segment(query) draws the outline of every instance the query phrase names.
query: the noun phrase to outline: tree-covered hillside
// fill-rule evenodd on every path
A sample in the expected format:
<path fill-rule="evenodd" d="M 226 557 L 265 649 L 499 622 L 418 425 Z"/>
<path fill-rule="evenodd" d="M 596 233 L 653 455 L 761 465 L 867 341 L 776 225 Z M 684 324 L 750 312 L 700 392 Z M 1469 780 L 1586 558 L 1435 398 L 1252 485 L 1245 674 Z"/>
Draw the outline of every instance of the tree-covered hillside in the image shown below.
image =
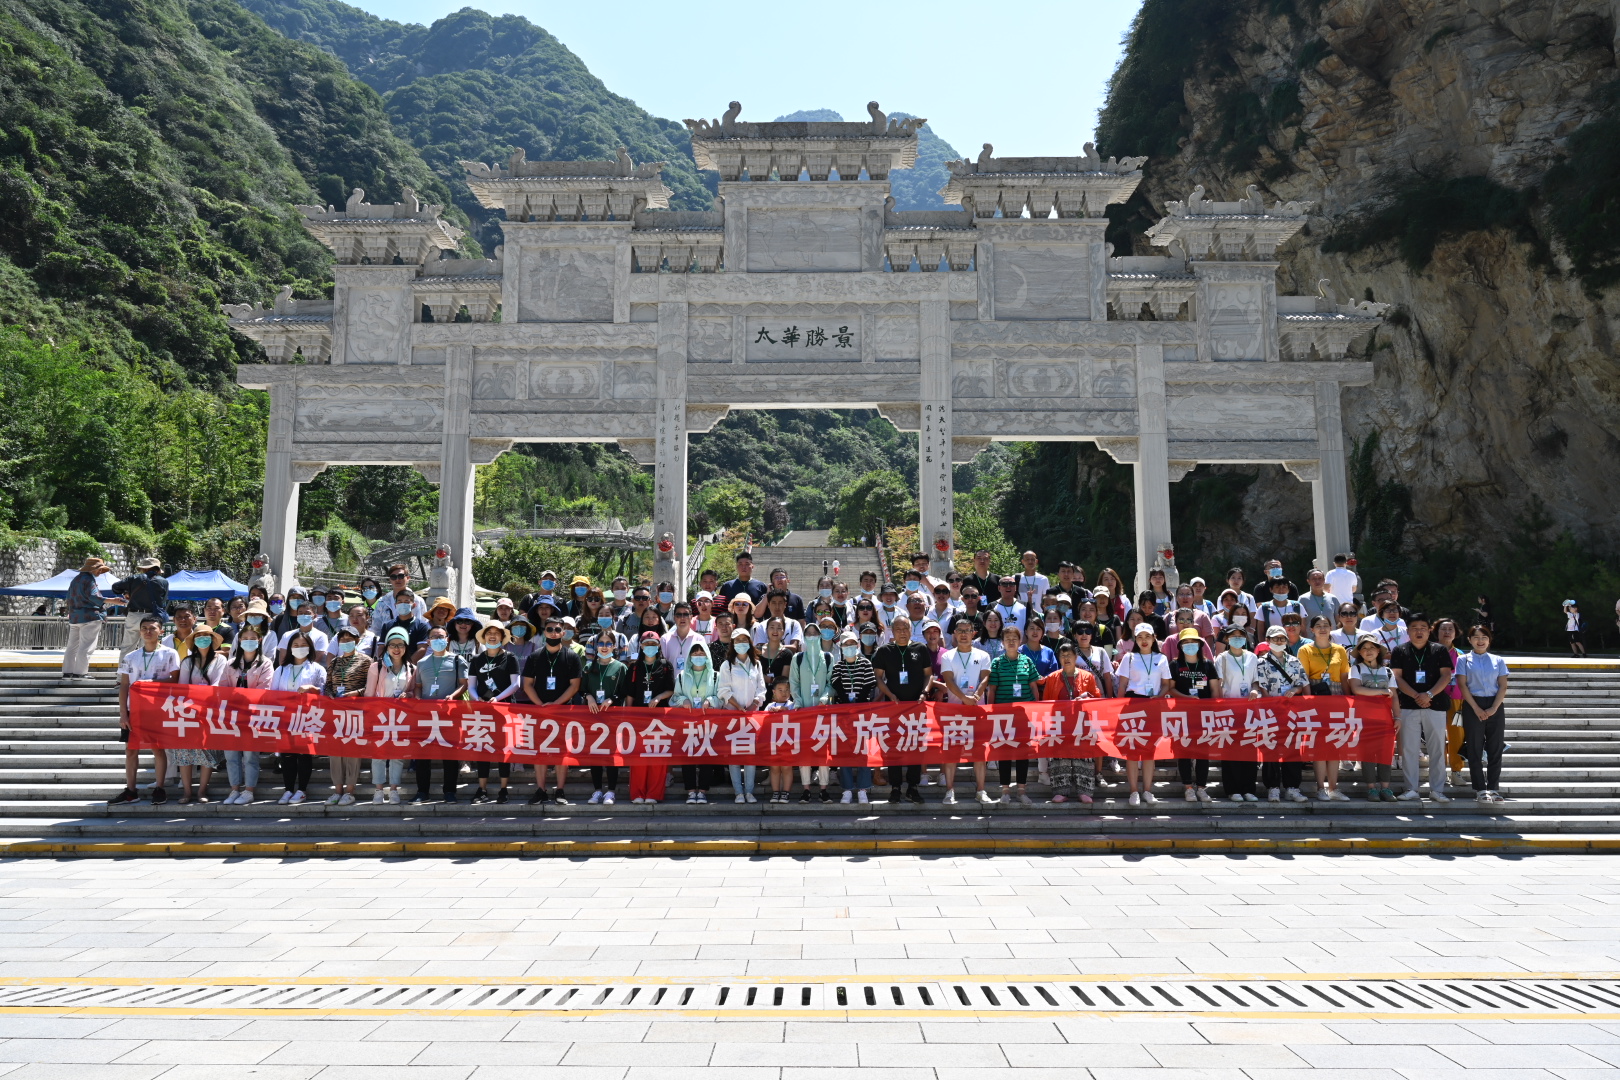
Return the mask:
<path fill-rule="evenodd" d="M 427 26 L 383 20 L 336 0 L 242 0 L 245 5 L 289 37 L 320 46 L 340 58 L 354 75 L 383 95 L 392 122 L 454 193 L 455 201 L 479 227 L 478 239 L 488 247 L 499 240 L 498 216 L 480 207 L 465 185 L 460 159 L 492 161 L 522 147 L 530 159 L 609 160 L 623 144 L 637 161 L 665 160 L 664 181 L 673 191 L 673 208 L 706 209 L 711 203 L 715 174 L 699 174 L 692 160 L 687 132 L 679 121 L 653 117 L 626 98 L 613 94 L 556 38 L 519 15 L 495 16 L 467 7 Z"/>

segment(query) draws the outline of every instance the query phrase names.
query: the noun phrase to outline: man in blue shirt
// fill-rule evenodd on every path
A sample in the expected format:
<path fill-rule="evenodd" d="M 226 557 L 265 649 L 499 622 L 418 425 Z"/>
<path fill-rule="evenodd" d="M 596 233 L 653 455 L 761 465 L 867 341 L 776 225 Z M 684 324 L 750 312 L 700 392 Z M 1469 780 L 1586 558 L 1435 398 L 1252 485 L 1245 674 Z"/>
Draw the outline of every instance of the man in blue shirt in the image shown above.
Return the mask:
<path fill-rule="evenodd" d="M 62 682 L 68 684 L 88 677 L 89 657 L 99 638 L 105 616 L 103 599 L 96 585 L 96 579 L 108 569 L 102 559 L 94 555 L 87 557 L 69 587 L 66 599 L 69 630 L 62 668 Z"/>
<path fill-rule="evenodd" d="M 752 578 L 754 563 L 752 555 L 747 552 L 740 552 L 735 559 L 736 577 L 721 586 L 722 607 L 728 606 L 732 598 L 738 595 L 746 595 L 751 603 L 757 605 L 766 593 L 767 584 Z"/>

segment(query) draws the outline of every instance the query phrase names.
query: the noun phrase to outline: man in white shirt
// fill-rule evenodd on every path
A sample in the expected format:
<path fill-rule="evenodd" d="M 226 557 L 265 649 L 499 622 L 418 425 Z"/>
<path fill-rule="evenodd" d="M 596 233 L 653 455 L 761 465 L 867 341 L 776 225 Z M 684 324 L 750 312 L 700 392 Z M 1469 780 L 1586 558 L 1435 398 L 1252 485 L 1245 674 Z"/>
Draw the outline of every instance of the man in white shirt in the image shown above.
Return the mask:
<path fill-rule="evenodd" d="M 1345 553 L 1339 553 L 1333 557 L 1334 567 L 1325 573 L 1325 585 L 1328 592 L 1344 601 L 1351 601 L 1361 590 L 1359 577 L 1350 565 L 1350 556 Z"/>
<path fill-rule="evenodd" d="M 925 553 L 913 553 L 911 561 L 912 568 L 917 571 L 928 592 L 932 594 L 933 589 L 937 586 L 946 584 L 944 579 L 933 576 L 929 573 L 931 562 L 930 557 Z"/>
<path fill-rule="evenodd" d="M 1022 632 L 1025 628 L 1028 611 L 1025 604 L 1016 599 L 1020 579 L 1010 576 L 1001 578 L 998 586 L 1000 597 L 993 607 L 1003 620 L 1003 628 L 1014 625 Z"/>
<path fill-rule="evenodd" d="M 683 601 L 675 604 L 673 610 L 674 626 L 661 637 L 661 648 L 664 660 L 672 666 L 677 674 L 683 671 L 692 646 L 704 638 L 692 627 L 693 615 L 691 606 Z"/>
<path fill-rule="evenodd" d="M 953 633 L 955 648 L 942 654 L 941 671 L 947 694 L 947 701 L 954 704 L 976 706 L 984 703 L 984 690 L 989 678 L 991 659 L 987 652 L 973 646 L 975 630 L 971 622 L 962 619 L 957 624 Z M 974 761 L 975 798 L 980 804 L 992 803 L 986 789 L 987 762 Z M 956 804 L 954 780 L 958 762 L 945 766 L 945 804 Z"/>
<path fill-rule="evenodd" d="M 1016 594 L 1019 601 L 1031 612 L 1038 616 L 1042 611 L 1042 604 L 1046 593 L 1050 587 L 1050 581 L 1046 575 L 1039 573 L 1038 566 L 1038 558 L 1035 552 L 1031 550 L 1023 553 L 1021 557 L 1023 572 L 1017 578 Z"/>
<path fill-rule="evenodd" d="M 162 643 L 162 620 L 156 613 L 148 613 L 139 624 L 140 646 L 124 656 L 119 665 L 120 740 L 128 744 L 130 737 L 129 686 L 138 682 L 170 682 L 178 671 L 181 659 L 176 651 Z M 139 801 L 137 782 L 139 751 L 126 746 L 125 757 L 126 787 L 119 795 L 108 801 L 109 805 L 129 804 Z M 163 785 L 168 763 L 166 749 L 152 749 L 156 780 L 151 791 L 151 801 L 155 805 L 167 802 L 167 795 Z"/>
<path fill-rule="evenodd" d="M 767 611 L 757 617 L 753 628 L 752 639 L 756 647 L 763 647 L 768 641 L 767 624 L 772 618 L 782 618 L 785 626 L 783 641 L 784 647 L 797 648 L 803 642 L 803 625 L 789 614 L 789 593 L 785 590 L 773 588 L 767 595 L 765 602 Z"/>

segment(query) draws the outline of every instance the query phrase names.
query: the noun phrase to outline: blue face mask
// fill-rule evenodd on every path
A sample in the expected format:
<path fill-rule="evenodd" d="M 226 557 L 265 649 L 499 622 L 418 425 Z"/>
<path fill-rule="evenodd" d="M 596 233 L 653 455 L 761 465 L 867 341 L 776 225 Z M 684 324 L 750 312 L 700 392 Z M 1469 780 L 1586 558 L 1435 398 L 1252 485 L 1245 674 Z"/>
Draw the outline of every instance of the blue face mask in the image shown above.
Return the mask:
<path fill-rule="evenodd" d="M 338 648 L 340 655 L 347 656 L 353 654 L 356 648 L 356 642 L 344 641 L 339 643 Z"/>
<path fill-rule="evenodd" d="M 554 590 L 556 582 L 552 580 L 543 580 L 540 584 L 541 591 L 550 592 Z"/>
<path fill-rule="evenodd" d="M 674 594 L 671 592 L 660 592 L 658 595 L 659 602 L 667 604 L 674 602 Z"/>
<path fill-rule="evenodd" d="M 921 582 L 913 580 L 904 582 L 904 587 L 907 592 L 916 592 L 921 590 Z"/>
<path fill-rule="evenodd" d="M 863 643 L 869 645 L 875 644 L 877 640 L 877 634 L 862 634 L 861 637 Z"/>
<path fill-rule="evenodd" d="M 587 586 L 575 586 L 573 590 L 575 596 L 582 598 L 586 595 L 589 590 Z"/>
<path fill-rule="evenodd" d="M 258 638 L 244 638 L 239 641 L 239 646 L 243 652 L 250 654 L 257 651 L 259 644 Z"/>
<path fill-rule="evenodd" d="M 750 651 L 751 645 L 747 642 L 738 642 L 733 646 L 736 653 L 740 655 L 745 655 Z"/>
<path fill-rule="evenodd" d="M 858 646 L 852 645 L 846 645 L 842 647 L 842 654 L 847 659 L 852 659 L 859 655 L 860 650 Z"/>
<path fill-rule="evenodd" d="M 833 590 L 830 588 L 823 588 L 819 590 L 819 595 L 824 599 L 830 598 L 833 594 Z"/>
<path fill-rule="evenodd" d="M 284 612 L 286 606 L 282 603 L 270 603 L 269 608 L 270 614 L 278 616 Z"/>
<path fill-rule="evenodd" d="M 1230 644 L 1240 649 L 1245 648 L 1247 643 L 1246 638 L 1240 636 L 1236 636 L 1228 639 Z"/>
<path fill-rule="evenodd" d="M 430 647 L 433 652 L 437 653 L 446 651 L 449 645 L 447 638 L 437 638 L 430 641 Z"/>
<path fill-rule="evenodd" d="M 213 645 L 213 641 L 212 637 L 206 636 L 198 636 L 193 638 L 193 643 L 197 649 L 211 649 Z"/>
<path fill-rule="evenodd" d="M 694 655 L 689 660 L 690 667 L 700 670 L 706 668 L 708 661 L 707 657 L 700 655 Z"/>
<path fill-rule="evenodd" d="M 650 659 L 656 657 L 660 651 L 659 646 L 653 645 L 645 645 L 641 650 L 644 656 Z"/>
<path fill-rule="evenodd" d="M 330 612 L 336 613 L 340 610 L 342 601 L 341 600 L 329 599 L 325 605 L 326 609 Z"/>
<path fill-rule="evenodd" d="M 376 588 L 367 588 L 362 590 L 362 595 L 365 600 L 370 601 L 375 599 L 378 594 Z"/>
<path fill-rule="evenodd" d="M 258 626 L 262 625 L 264 621 L 264 616 L 255 614 L 253 615 L 248 615 L 246 618 L 247 623 L 254 626 Z"/>
<path fill-rule="evenodd" d="M 606 615 L 602 615 L 597 618 L 598 625 L 603 628 L 607 628 L 612 626 L 613 620 L 611 616 Z"/>
<path fill-rule="evenodd" d="M 296 621 L 300 627 L 307 627 L 311 625 L 314 619 L 313 615 L 307 614 L 299 614 Z"/>
<path fill-rule="evenodd" d="M 529 631 L 526 626 L 519 625 L 511 628 L 511 633 L 514 638 L 520 639 L 526 637 Z"/>
<path fill-rule="evenodd" d="M 322 607 L 326 601 L 325 594 L 313 594 L 309 599 L 310 603 L 318 609 Z"/>
<path fill-rule="evenodd" d="M 826 628 L 824 627 L 820 629 L 820 636 L 823 640 L 830 641 L 834 639 L 837 632 L 835 628 Z"/>

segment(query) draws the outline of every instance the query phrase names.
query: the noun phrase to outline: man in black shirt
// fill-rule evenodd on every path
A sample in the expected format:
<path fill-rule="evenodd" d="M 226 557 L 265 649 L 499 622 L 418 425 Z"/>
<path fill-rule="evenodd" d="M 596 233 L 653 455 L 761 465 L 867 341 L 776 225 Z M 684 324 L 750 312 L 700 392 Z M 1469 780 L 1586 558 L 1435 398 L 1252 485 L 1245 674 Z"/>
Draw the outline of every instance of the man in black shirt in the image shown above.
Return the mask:
<path fill-rule="evenodd" d="M 525 663 L 522 673 L 523 693 L 535 705 L 571 703 L 579 690 L 583 673 L 578 654 L 563 645 L 561 621 L 553 616 L 544 625 L 545 648 L 534 651 Z M 537 790 L 527 802 L 531 805 L 548 801 L 545 787 L 546 763 L 535 762 Z M 555 767 L 557 784 L 555 798 L 558 803 L 567 805 L 565 794 L 566 766 L 559 764 Z"/>
<path fill-rule="evenodd" d="M 1395 672 L 1400 715 L 1399 734 L 1401 763 L 1407 788 L 1397 799 L 1401 801 L 1417 801 L 1420 797 L 1420 740 L 1426 741 L 1429 749 L 1429 798 L 1437 802 L 1450 802 L 1445 792 L 1446 772 L 1446 705 L 1442 695 L 1451 682 L 1452 664 L 1448 649 L 1431 640 L 1431 624 L 1426 614 L 1415 612 L 1406 617 L 1410 641 L 1397 647 L 1391 655 L 1391 667 Z"/>
<path fill-rule="evenodd" d="M 766 583 L 752 579 L 754 562 L 751 554 L 742 551 L 735 557 L 736 577 L 720 586 L 721 606 L 729 606 L 730 600 L 740 594 L 747 596 L 751 604 L 757 604 L 767 591 Z"/>
<path fill-rule="evenodd" d="M 879 648 L 871 659 L 878 678 L 877 686 L 880 700 L 896 702 L 916 702 L 925 698 L 933 683 L 933 652 L 925 645 L 912 641 L 912 621 L 907 615 L 896 615 L 890 626 L 893 641 Z M 906 766 L 888 766 L 890 803 L 900 803 L 902 777 L 906 786 L 904 798 L 921 805 L 925 801 L 919 789 L 922 768 L 919 763 Z"/>
<path fill-rule="evenodd" d="M 1213 697 L 1219 682 L 1213 663 L 1201 658 L 1203 642 L 1196 629 L 1188 627 L 1178 635 L 1177 654 L 1170 662 L 1169 666 L 1173 681 L 1171 696 L 1178 698 L 1204 699 Z M 1209 767 L 1209 759 L 1178 759 L 1177 763 L 1186 802 L 1213 802 L 1207 790 Z"/>
<path fill-rule="evenodd" d="M 990 552 L 985 550 L 975 551 L 973 558 L 974 568 L 972 573 L 963 577 L 962 584 L 964 590 L 970 586 L 976 589 L 986 604 L 999 595 L 1000 575 L 992 574 L 990 570 Z"/>

